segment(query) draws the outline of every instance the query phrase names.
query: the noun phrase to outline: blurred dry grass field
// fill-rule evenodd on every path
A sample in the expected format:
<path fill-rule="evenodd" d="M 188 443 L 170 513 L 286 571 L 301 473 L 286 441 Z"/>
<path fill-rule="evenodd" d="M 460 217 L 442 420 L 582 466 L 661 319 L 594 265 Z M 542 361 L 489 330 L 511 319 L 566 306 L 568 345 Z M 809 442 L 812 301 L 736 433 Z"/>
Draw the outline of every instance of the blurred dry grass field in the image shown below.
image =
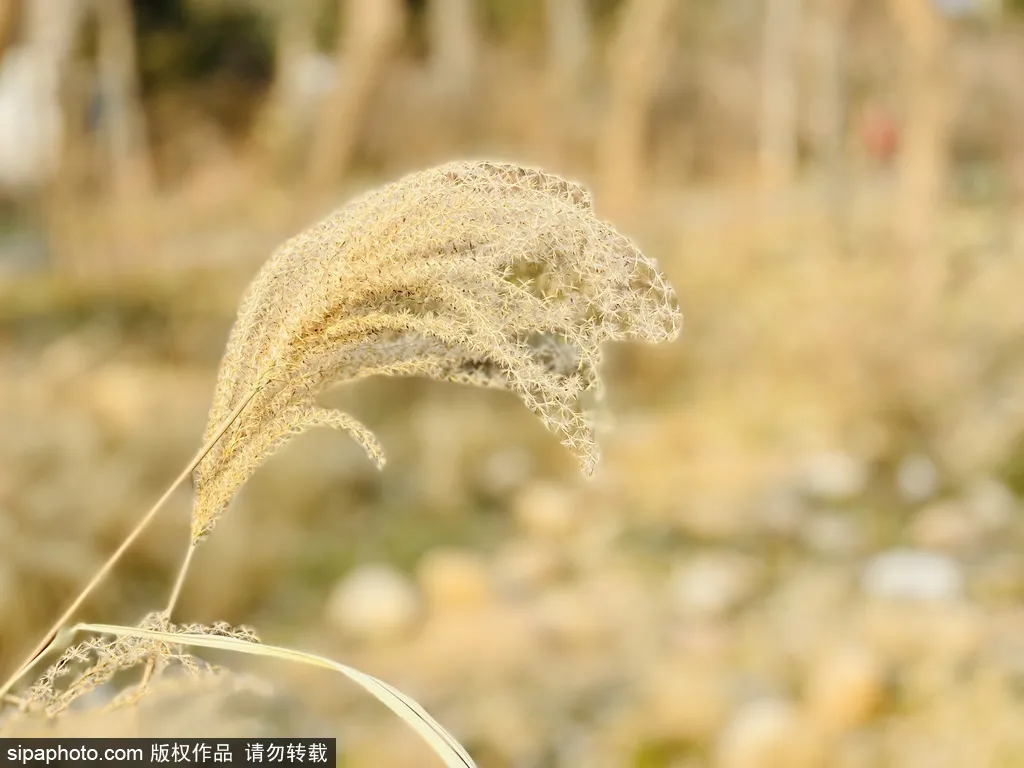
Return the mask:
<path fill-rule="evenodd" d="M 486 51 L 479 75 L 473 114 L 460 120 L 404 58 L 384 79 L 340 188 L 310 189 L 268 171 L 258 140 L 226 140 L 200 121 L 166 163 L 190 156 L 189 170 L 151 196 L 74 195 L 53 208 L 47 224 L 55 270 L 13 270 L 0 284 L 0 659 L 10 667 L 192 454 L 206 419 L 218 359 L 242 288 L 275 245 L 357 190 L 438 159 L 492 153 L 568 173 L 594 189 L 597 208 L 657 259 L 681 299 L 685 323 L 681 340 L 665 347 L 611 346 L 604 368 L 609 398 L 602 464 L 593 482 L 578 480 L 573 462 L 511 396 L 418 380 L 368 380 L 328 394 L 324 402 L 355 414 L 389 447 L 389 466 L 380 474 L 347 437 L 317 431 L 286 447 L 247 484 L 220 533 L 199 551 L 180 612 L 190 620 L 256 624 L 268 641 L 310 648 L 377 675 L 414 696 L 468 746 L 481 767 L 577 766 L 645 768 L 795 766 L 1024 766 L 1024 553 L 1024 398 L 1024 236 L 1018 187 L 1020 107 L 1009 97 L 1019 45 L 1013 18 L 996 41 L 979 26 L 955 29 L 958 82 L 973 101 L 959 110 L 952 193 L 928 232 L 937 288 L 922 310 L 902 215 L 905 168 L 867 163 L 845 171 L 838 204 L 828 175 L 808 173 L 765 192 L 757 157 L 757 121 L 735 119 L 757 94 L 757 65 L 741 53 L 759 27 L 710 12 L 672 28 L 677 36 L 661 79 L 650 118 L 641 125 L 643 166 L 635 199 L 617 200 L 592 129 L 616 90 L 566 119 L 536 114 L 537 48 L 529 21 Z M 262 730 L 335 732 L 348 767 L 425 765 L 424 745 L 378 705 L 314 672 L 264 669 L 277 686 L 243 711 Z M 188 528 L 184 489 L 83 613 L 129 624 L 162 599 Z M 895 102 L 870 44 L 853 45 L 847 56 L 860 88 Z M 976 192 L 963 155 L 993 146 L 997 193 Z M 198 729 L 196 719 L 173 726 L 157 700 L 152 728 Z M 885 26 L 867 11 L 859 35 Z M 599 16 L 599 28 L 613 35 L 615 17 Z M 234 718 L 214 690 L 212 708 Z"/>
<path fill-rule="evenodd" d="M 951 242 L 962 237 L 969 278 L 955 283 L 941 305 L 943 320 L 923 332 L 905 326 L 904 288 L 892 279 L 891 257 L 867 245 L 839 254 L 832 248 L 823 216 L 802 212 L 757 226 L 757 216 L 737 206 L 750 230 L 673 215 L 689 208 L 677 195 L 654 202 L 638 229 L 687 302 L 683 340 L 667 349 L 614 349 L 606 366 L 615 429 L 601 436 L 607 460 L 590 486 L 575 480 L 572 463 L 512 399 L 418 380 L 359 384 L 331 395 L 392 445 L 393 463 L 379 476 L 357 447 L 340 436 L 312 433 L 270 461 L 244 491 L 239 508 L 197 559 L 195 581 L 204 586 L 183 595 L 183 613 L 205 620 L 250 621 L 400 684 L 418 698 L 469 745 L 482 766 L 528 764 L 553 750 L 558 764 L 664 765 L 687 754 L 695 765 L 716 749 L 761 750 L 768 746 L 713 746 L 731 738 L 771 741 L 771 750 L 809 750 L 826 764 L 927 764 L 931 750 L 964 750 L 957 764 L 996 764 L 1023 754 L 1013 724 L 1022 714 L 1014 683 L 1020 657 L 1023 531 L 1013 496 L 999 488 L 1019 482 L 1022 366 L 1011 351 L 1020 343 L 1024 315 L 1018 297 L 1020 250 L 991 253 L 985 212 L 965 211 L 949 221 Z M 4 303 L 2 500 L 10 530 L 5 561 L 3 648 L 21 648 L 126 531 L 196 444 L 239 279 L 208 274 L 161 282 L 159 290 L 72 288 L 51 281 L 18 284 Z M 309 675 L 281 683 L 351 745 L 351 765 L 408 765 L 423 749 L 372 706 L 346 702 L 335 684 Z M 963 570 L 966 587 L 922 607 L 865 594 L 857 580 L 874 552 L 905 545 L 938 551 Z M 88 611 L 128 622 L 162 590 L 186 527 L 185 496 L 130 555 L 108 590 Z M 406 573 L 353 587 L 370 591 L 347 607 L 331 587 L 352 569 L 379 561 Z M 927 454 L 939 476 L 921 499 L 900 490 L 900 469 L 915 454 Z M 765 693 L 787 699 L 782 709 L 759 711 Z M 982 744 L 993 751 L 991 762 L 973 763 Z"/>

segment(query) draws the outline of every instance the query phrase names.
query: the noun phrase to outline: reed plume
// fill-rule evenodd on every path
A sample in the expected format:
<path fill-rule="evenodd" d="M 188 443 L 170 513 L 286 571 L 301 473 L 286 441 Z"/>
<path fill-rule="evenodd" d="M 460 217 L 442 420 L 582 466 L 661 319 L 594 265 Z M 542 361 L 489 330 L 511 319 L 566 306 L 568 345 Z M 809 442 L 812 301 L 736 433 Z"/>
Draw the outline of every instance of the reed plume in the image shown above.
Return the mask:
<path fill-rule="evenodd" d="M 170 619 L 196 546 L 212 530 L 235 494 L 265 458 L 292 436 L 317 425 L 347 430 L 380 466 L 384 454 L 371 431 L 347 414 L 318 407 L 315 399 L 326 387 L 372 375 L 413 375 L 513 391 L 576 456 L 586 474 L 593 472 L 598 456 L 594 433 L 579 399 L 586 391 L 600 392 L 600 344 L 609 340 L 665 341 L 677 336 L 682 320 L 671 288 L 653 262 L 593 212 L 590 197 L 582 187 L 543 172 L 503 163 L 454 163 L 412 175 L 354 201 L 281 246 L 258 273 L 244 296 L 220 367 L 203 447 L 0 689 L 0 700 L 50 653 L 79 633 L 108 636 L 70 646 L 19 702 L 19 717 L 0 721 L 0 728 L 37 727 L 33 714 L 58 721 L 97 686 L 110 684 L 119 672 L 144 664 L 141 682 L 122 691 L 110 705 L 134 708 L 172 666 L 200 684 L 220 680 L 218 670 L 186 652 L 185 647 L 216 649 L 292 661 L 340 673 L 363 687 L 418 732 L 450 768 L 474 768 L 475 764 L 463 747 L 415 701 L 378 679 L 334 661 L 292 649 L 260 644 L 250 631 L 225 625 L 176 627 Z M 188 475 L 194 479 L 193 534 L 167 608 L 149 616 L 137 627 L 66 623 Z"/>
<path fill-rule="evenodd" d="M 249 402 L 194 472 L 193 544 L 208 535 L 236 492 L 266 457 L 293 436 L 315 426 L 333 426 L 349 432 L 379 466 L 385 454 L 371 431 L 348 414 L 316 406 L 316 398 L 326 387 L 372 375 L 412 375 L 513 391 L 576 456 L 584 473 L 590 475 L 599 457 L 593 431 L 579 400 L 584 391 L 599 390 L 600 343 L 610 340 L 666 341 L 677 336 L 682 320 L 671 288 L 655 264 L 610 225 L 596 217 L 586 189 L 545 172 L 492 162 L 459 162 L 416 173 L 354 201 L 281 246 L 258 273 L 245 294 L 220 367 L 206 437 L 211 438 L 230 415 Z"/>
<path fill-rule="evenodd" d="M 63 653 L 34 684 L 22 706 L 24 710 L 42 710 L 49 718 L 63 713 L 79 699 L 114 679 L 115 675 L 152 660 L 159 663 L 161 671 L 171 665 L 192 679 L 223 674 L 220 669 L 172 645 L 131 637 L 115 637 L 111 639 L 93 638 L 69 647 Z M 151 613 L 139 623 L 139 628 L 165 631 L 170 633 L 233 637 L 249 642 L 258 642 L 254 633 L 246 628 L 235 628 L 221 622 L 211 626 L 192 625 L 177 627 L 171 625 L 162 613 Z M 145 688 L 130 686 L 106 705 L 109 710 L 133 705 L 147 692 Z"/>

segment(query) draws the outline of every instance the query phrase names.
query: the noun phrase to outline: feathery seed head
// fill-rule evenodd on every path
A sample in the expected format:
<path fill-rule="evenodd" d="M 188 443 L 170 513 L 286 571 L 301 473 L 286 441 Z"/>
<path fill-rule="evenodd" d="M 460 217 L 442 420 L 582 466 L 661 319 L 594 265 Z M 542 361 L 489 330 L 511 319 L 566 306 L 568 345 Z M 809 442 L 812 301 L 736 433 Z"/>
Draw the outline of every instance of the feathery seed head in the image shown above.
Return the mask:
<path fill-rule="evenodd" d="M 372 432 L 349 415 L 315 406 L 315 397 L 328 386 L 373 375 L 413 375 L 513 391 L 578 458 L 584 472 L 590 475 L 598 458 L 593 431 L 579 403 L 580 394 L 599 385 L 600 342 L 630 339 L 656 342 L 676 338 L 682 320 L 671 288 L 658 268 L 627 239 L 594 215 L 589 194 L 582 187 L 538 170 L 491 162 L 459 162 L 416 173 L 357 199 L 279 247 L 252 282 L 243 299 L 220 368 L 206 435 L 208 440 L 243 400 L 252 399 L 196 469 L 192 531 L 195 542 L 208 534 L 238 489 L 266 457 L 291 437 L 313 426 L 334 426 L 348 431 L 380 466 L 385 458 Z"/>

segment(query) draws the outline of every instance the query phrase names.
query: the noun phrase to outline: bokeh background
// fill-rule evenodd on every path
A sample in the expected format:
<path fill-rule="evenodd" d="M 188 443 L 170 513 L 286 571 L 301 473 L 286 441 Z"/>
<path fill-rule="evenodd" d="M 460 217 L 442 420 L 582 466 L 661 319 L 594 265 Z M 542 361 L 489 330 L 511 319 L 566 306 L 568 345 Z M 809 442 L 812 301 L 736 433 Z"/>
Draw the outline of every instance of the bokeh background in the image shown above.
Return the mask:
<path fill-rule="evenodd" d="M 357 192 L 447 159 L 495 156 L 578 178 L 593 190 L 598 210 L 657 259 L 677 289 L 687 322 L 676 344 L 609 348 L 603 464 L 592 481 L 512 396 L 417 380 L 371 380 L 327 395 L 377 431 L 391 459 L 379 473 L 345 435 L 316 431 L 293 443 L 261 468 L 199 555 L 180 604 L 179 619 L 253 624 L 266 641 L 320 652 L 378 675 L 416 697 L 469 747 L 482 768 L 1024 766 L 1024 214 L 1024 4 L 1002 0 L 2 0 L 0 29 L 0 665 L 11 668 L 195 452 L 205 422 L 217 365 L 242 287 L 275 246 Z M 259 667 L 278 687 L 262 717 L 338 737 L 342 763 L 350 768 L 434 765 L 425 745 L 379 704 L 325 672 Z M 130 624 L 163 604 L 188 535 L 189 493 L 183 488 L 82 615 Z"/>

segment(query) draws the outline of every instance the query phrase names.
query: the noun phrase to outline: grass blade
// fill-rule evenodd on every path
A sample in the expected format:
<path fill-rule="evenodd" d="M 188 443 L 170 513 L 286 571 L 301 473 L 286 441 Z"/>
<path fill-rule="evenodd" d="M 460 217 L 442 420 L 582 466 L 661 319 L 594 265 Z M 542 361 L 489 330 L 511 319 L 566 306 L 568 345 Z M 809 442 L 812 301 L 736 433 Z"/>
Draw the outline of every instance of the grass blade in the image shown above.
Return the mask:
<path fill-rule="evenodd" d="M 476 768 L 476 764 L 456 739 L 414 700 L 383 681 L 351 667 L 317 655 L 288 648 L 249 642 L 231 637 L 183 633 L 174 633 L 116 625 L 83 623 L 75 626 L 73 632 L 88 632 L 154 640 L 173 645 L 209 648 L 280 659 L 332 670 L 342 674 L 359 685 L 389 708 L 419 734 L 433 749 L 449 768 Z"/>

